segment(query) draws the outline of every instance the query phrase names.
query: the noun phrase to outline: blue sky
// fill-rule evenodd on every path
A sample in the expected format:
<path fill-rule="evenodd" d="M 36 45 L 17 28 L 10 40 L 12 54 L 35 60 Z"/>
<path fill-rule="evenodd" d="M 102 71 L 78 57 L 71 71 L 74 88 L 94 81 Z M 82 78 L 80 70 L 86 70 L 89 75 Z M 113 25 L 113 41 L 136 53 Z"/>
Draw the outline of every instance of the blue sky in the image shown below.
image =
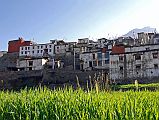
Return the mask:
<path fill-rule="evenodd" d="M 27 40 L 32 40 L 33 38 L 35 42 L 40 43 L 44 43 L 49 42 L 50 39 L 64 39 L 67 41 L 77 41 L 78 38 L 83 38 L 88 37 L 96 39 L 102 37 L 108 37 L 117 36 L 127 33 L 130 30 L 134 28 L 141 28 L 147 26 L 156 27 L 158 31 L 159 25 L 159 15 L 157 12 L 159 11 L 158 2 L 157 0 L 0 0 L 0 50 L 7 50 L 7 45 L 9 40 L 16 39 L 19 37 L 22 37 Z"/>

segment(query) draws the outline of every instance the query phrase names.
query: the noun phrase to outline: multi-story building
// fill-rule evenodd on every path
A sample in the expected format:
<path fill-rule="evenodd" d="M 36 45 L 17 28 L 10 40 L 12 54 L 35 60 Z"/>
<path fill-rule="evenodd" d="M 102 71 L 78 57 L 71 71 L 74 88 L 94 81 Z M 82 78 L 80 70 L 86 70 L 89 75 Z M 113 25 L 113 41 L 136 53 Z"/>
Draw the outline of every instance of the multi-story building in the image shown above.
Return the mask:
<path fill-rule="evenodd" d="M 69 50 L 69 45 L 62 40 L 50 40 L 50 43 L 42 44 L 35 44 L 27 46 L 24 46 L 20 47 L 19 57 L 20 56 L 25 56 L 38 57 L 42 57 L 46 55 L 53 56 L 55 56 L 57 54 L 62 54 L 67 53 L 65 52 Z"/>
<path fill-rule="evenodd" d="M 20 51 L 20 47 L 23 46 L 28 46 L 33 45 L 33 42 L 31 41 L 26 41 L 22 38 L 21 37 L 17 40 L 12 40 L 8 42 L 8 53 L 9 53 L 19 52 Z"/>
<path fill-rule="evenodd" d="M 118 50 L 117 48 L 112 48 L 112 52 L 110 55 L 110 77 L 112 80 L 121 79 L 126 79 L 147 78 L 158 77 L 159 75 L 159 45 L 157 44 L 152 44 L 150 45 L 132 46 L 131 47 L 129 46 L 126 47 L 122 46 L 118 46 Z M 114 47 L 116 47 L 115 45 Z"/>
<path fill-rule="evenodd" d="M 100 69 L 107 69 L 108 71 L 109 67 L 109 56 L 110 50 L 106 49 L 108 48 L 102 48 L 104 49 L 94 51 L 92 52 L 84 52 L 80 54 L 80 68 L 81 70 L 85 70 Z"/>
<path fill-rule="evenodd" d="M 19 57 L 20 56 L 26 56 L 37 57 L 41 57 L 45 54 L 48 54 L 52 56 L 55 54 L 54 51 L 54 47 L 55 47 L 54 43 L 48 43 L 44 44 L 37 44 L 26 46 L 24 46 L 20 47 Z"/>

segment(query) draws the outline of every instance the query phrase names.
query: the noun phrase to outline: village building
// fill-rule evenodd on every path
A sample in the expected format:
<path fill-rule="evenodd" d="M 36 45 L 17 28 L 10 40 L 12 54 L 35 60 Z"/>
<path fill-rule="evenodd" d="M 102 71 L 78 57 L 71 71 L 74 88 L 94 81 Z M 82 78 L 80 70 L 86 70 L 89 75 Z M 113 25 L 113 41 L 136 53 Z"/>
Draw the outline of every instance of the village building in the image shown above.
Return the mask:
<path fill-rule="evenodd" d="M 19 71 L 23 70 L 25 71 L 36 70 L 40 70 L 44 68 L 42 67 L 46 64 L 47 60 L 42 58 L 35 58 L 37 59 L 33 58 L 27 57 L 26 58 L 21 60 L 22 59 L 18 59 L 17 62 L 17 66 L 16 66 Z"/>
<path fill-rule="evenodd" d="M 113 80 L 117 80 L 128 79 L 147 78 L 158 77 L 159 75 L 159 44 L 153 44 L 149 45 L 131 46 L 113 46 L 112 51 L 110 54 L 110 71 L 109 69 L 110 74 L 110 78 Z"/>
<path fill-rule="evenodd" d="M 98 69 L 102 70 L 103 69 L 108 70 L 109 68 L 109 58 L 110 50 L 107 49 L 109 48 L 105 48 L 91 52 L 84 52 L 80 54 L 80 69 L 83 70 L 87 70 Z"/>
<path fill-rule="evenodd" d="M 54 55 L 54 43 L 47 43 L 45 44 L 37 44 L 26 46 L 24 46 L 20 47 L 19 57 L 20 56 L 24 56 L 37 57 L 41 57 L 45 54 L 48 54 L 52 56 Z"/>
<path fill-rule="evenodd" d="M 19 37 L 18 40 L 12 40 L 8 42 L 8 53 L 20 52 L 18 51 L 20 51 L 20 47 L 23 46 L 28 46 L 33 45 L 33 42 L 31 41 L 26 41 L 21 37 Z"/>

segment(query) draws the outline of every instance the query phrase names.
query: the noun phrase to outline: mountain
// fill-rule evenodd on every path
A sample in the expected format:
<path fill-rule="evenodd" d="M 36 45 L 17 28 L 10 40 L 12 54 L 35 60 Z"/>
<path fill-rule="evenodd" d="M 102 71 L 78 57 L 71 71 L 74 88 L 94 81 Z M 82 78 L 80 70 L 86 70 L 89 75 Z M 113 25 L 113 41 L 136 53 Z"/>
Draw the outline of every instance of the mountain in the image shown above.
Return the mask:
<path fill-rule="evenodd" d="M 128 32 L 128 33 L 122 36 L 127 37 L 129 36 L 133 38 L 135 38 L 133 37 L 137 38 L 137 33 L 144 32 L 146 33 L 151 32 L 149 33 L 154 32 L 156 32 L 156 28 L 152 28 L 148 26 L 149 27 L 145 27 L 140 29 L 136 28 Z"/>

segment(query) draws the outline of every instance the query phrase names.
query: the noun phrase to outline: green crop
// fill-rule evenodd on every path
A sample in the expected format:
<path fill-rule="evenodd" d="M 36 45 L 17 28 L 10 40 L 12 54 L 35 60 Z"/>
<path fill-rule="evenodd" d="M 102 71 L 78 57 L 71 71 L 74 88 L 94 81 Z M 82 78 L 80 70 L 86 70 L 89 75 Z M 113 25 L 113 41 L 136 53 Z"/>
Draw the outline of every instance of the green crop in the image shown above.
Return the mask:
<path fill-rule="evenodd" d="M 50 90 L 46 88 L 37 88 L 28 90 L 26 89 L 19 92 L 8 92 L 0 91 L 0 120 L 159 120 L 159 92 L 142 91 L 138 92 L 131 91 L 123 92 L 106 92 L 98 91 L 98 95 L 96 91 L 91 91 L 87 92 L 82 90 L 83 89 L 74 90 L 70 88 L 68 89 Z"/>

